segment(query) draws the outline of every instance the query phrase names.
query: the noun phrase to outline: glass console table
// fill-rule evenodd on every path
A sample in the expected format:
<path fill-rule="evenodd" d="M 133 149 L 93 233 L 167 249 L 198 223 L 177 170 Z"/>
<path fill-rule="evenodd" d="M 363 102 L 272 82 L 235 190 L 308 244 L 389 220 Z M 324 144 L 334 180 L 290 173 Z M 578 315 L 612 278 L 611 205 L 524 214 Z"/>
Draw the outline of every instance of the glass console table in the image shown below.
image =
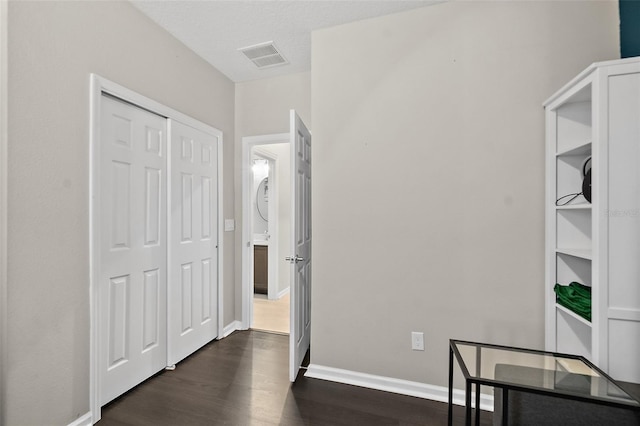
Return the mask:
<path fill-rule="evenodd" d="M 509 420 L 509 394 L 511 390 L 609 406 L 640 410 L 640 402 L 619 387 L 615 381 L 593 364 L 581 356 L 555 353 L 464 341 L 450 339 L 449 356 L 448 424 L 451 426 L 453 421 L 453 366 L 454 355 L 465 379 L 465 391 L 466 425 L 471 426 L 472 403 L 472 385 L 475 385 L 475 424 L 479 425 L 480 415 L 480 385 L 489 386 L 500 390 L 501 396 L 496 395 L 495 399 L 501 400 L 501 413 L 493 413 L 501 416 L 503 425 L 507 425 Z"/>

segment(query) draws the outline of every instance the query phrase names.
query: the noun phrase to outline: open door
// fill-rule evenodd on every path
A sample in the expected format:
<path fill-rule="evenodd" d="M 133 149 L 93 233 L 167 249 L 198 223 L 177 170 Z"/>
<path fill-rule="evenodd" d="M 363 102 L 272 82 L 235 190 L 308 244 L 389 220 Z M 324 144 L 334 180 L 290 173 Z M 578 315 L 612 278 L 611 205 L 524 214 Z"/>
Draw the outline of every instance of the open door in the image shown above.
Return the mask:
<path fill-rule="evenodd" d="M 311 134 L 294 110 L 290 110 L 290 138 L 292 169 L 295 173 L 292 176 L 292 194 L 293 198 L 292 225 L 292 247 L 294 251 L 287 259 L 291 265 L 290 349 L 290 381 L 294 382 L 304 357 L 310 345 L 311 272 Z"/>

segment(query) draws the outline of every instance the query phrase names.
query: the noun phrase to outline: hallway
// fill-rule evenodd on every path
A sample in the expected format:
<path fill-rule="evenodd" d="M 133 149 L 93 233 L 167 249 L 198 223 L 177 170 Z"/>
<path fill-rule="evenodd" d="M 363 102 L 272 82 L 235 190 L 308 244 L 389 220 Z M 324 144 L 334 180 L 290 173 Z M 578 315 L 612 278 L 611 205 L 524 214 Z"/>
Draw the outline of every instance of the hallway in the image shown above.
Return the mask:
<path fill-rule="evenodd" d="M 179 364 L 176 370 L 162 372 L 103 408 L 100 426 L 151 425 L 230 425 L 235 426 L 262 425 L 369 425 L 445 425 L 447 421 L 447 405 L 427 400 L 314 379 L 304 378 L 301 374 L 293 385 L 288 382 L 288 336 L 252 331 L 234 332 L 227 338 L 209 344 Z M 455 407 L 456 423 L 460 424 L 464 413 L 462 407 Z M 483 412 L 483 424 L 490 424 L 490 414 Z"/>

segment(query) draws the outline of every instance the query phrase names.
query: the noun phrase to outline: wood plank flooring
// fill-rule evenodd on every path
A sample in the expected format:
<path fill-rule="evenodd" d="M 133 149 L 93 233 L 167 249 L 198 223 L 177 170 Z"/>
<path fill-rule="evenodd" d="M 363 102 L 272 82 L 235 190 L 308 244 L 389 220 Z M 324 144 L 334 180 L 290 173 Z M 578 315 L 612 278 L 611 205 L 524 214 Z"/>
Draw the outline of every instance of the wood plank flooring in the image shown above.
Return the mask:
<path fill-rule="evenodd" d="M 303 377 L 301 373 L 294 385 L 288 382 L 288 336 L 254 331 L 234 332 L 223 340 L 210 343 L 178 365 L 176 371 L 163 371 L 103 408 L 100 426 L 151 425 L 222 425 L 245 426 L 282 425 L 288 426 L 307 425 L 318 426 L 365 425 L 369 426 L 384 425 L 447 425 L 447 405 L 428 400 Z M 454 407 L 455 424 L 463 424 L 464 414 L 462 407 Z M 482 426 L 491 425 L 491 414 L 483 412 Z"/>
<path fill-rule="evenodd" d="M 267 299 L 266 295 L 254 295 L 253 302 L 253 324 L 252 328 L 255 330 L 276 332 L 285 334 L 289 333 L 290 328 L 289 324 L 290 320 L 290 294 L 288 293 L 276 301 Z"/>

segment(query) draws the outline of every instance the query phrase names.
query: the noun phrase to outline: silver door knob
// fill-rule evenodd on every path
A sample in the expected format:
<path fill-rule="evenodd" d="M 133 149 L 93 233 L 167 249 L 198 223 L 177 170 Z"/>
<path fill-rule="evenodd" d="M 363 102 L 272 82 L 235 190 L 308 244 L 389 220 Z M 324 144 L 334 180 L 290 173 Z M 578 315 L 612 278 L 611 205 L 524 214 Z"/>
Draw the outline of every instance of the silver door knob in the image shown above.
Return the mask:
<path fill-rule="evenodd" d="M 296 255 L 292 257 L 290 256 L 285 257 L 285 260 L 291 263 L 297 263 L 305 260 L 303 258 Z"/>

